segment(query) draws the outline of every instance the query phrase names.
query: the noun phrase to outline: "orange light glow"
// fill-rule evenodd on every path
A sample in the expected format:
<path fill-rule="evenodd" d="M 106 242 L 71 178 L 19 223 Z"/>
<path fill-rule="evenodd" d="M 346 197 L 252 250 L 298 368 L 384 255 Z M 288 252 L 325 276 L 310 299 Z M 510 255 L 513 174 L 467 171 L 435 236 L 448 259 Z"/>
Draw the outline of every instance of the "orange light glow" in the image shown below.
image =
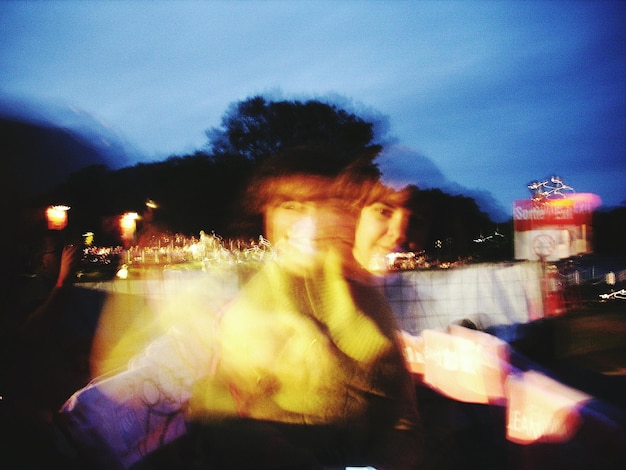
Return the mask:
<path fill-rule="evenodd" d="M 49 230 L 63 230 L 67 226 L 68 220 L 68 215 L 67 213 L 70 207 L 62 205 L 56 205 L 54 206 L 49 206 L 46 211 L 46 215 L 48 227 Z"/>
<path fill-rule="evenodd" d="M 136 221 L 139 217 L 137 213 L 133 212 L 129 212 L 122 215 L 120 219 L 120 226 L 122 238 L 123 240 L 128 241 L 132 240 L 134 238 L 136 229 Z"/>

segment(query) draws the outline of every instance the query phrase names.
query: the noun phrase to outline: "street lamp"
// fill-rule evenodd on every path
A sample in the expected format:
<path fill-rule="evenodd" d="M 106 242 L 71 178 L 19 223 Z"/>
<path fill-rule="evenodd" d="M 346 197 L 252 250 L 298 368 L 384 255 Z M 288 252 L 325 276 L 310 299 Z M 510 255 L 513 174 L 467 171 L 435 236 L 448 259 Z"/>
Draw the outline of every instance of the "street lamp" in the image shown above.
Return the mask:
<path fill-rule="evenodd" d="M 121 216 L 120 221 L 121 236 L 125 243 L 126 247 L 130 246 L 130 242 L 134 239 L 136 228 L 136 221 L 139 217 L 136 212 L 127 212 Z"/>
<path fill-rule="evenodd" d="M 67 213 L 70 208 L 69 206 L 61 205 L 53 205 L 55 206 L 50 206 L 46 209 L 46 213 L 47 225 L 49 230 L 63 230 L 67 226 L 68 222 L 68 215 Z"/>

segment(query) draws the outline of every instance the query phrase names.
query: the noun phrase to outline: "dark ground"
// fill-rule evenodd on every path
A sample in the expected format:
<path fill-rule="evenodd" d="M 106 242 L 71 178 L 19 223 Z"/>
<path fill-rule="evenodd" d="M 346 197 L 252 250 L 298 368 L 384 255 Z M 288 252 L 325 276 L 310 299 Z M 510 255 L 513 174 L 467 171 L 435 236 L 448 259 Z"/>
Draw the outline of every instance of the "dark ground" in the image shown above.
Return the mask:
<path fill-rule="evenodd" d="M 593 396 L 581 411 L 583 423 L 570 442 L 560 444 L 536 443 L 529 445 L 514 444 L 506 439 L 506 411 L 504 407 L 462 403 L 446 398 L 423 386 L 417 388 L 419 404 L 426 430 L 426 461 L 423 468 L 436 469 L 471 468 L 492 469 L 626 469 L 626 299 L 602 303 L 592 302 L 559 316 L 546 318 L 529 323 L 492 328 L 489 332 L 507 341 L 513 348 L 511 363 L 520 370 L 536 369 L 564 384 Z"/>

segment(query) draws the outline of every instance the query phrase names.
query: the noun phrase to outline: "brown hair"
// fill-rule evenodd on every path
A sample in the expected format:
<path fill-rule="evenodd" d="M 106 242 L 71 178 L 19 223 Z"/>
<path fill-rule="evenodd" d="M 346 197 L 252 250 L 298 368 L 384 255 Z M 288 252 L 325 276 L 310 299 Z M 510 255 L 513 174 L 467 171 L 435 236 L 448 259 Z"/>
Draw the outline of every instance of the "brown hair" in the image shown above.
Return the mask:
<path fill-rule="evenodd" d="M 310 147 L 294 147 L 279 153 L 262 164 L 250 182 L 245 195 L 244 207 L 248 213 L 258 215 L 264 213 L 268 206 L 288 200 L 297 200 L 334 199 L 344 201 L 351 207 L 360 208 L 360 204 L 371 185 L 379 179 L 379 175 L 372 171 L 370 167 L 363 166 L 358 160 L 346 165 L 344 159 L 331 149 Z"/>

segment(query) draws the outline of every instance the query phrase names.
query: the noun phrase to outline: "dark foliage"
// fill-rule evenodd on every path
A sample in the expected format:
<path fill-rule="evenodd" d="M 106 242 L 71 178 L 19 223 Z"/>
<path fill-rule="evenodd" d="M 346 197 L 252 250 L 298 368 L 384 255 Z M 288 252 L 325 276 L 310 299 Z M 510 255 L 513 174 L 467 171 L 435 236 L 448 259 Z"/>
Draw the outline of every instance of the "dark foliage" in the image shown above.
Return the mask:
<path fill-rule="evenodd" d="M 594 253 L 604 256 L 618 256 L 622 257 L 626 256 L 626 205 L 621 206 L 610 210 L 595 212 L 593 216 L 593 241 Z"/>
<path fill-rule="evenodd" d="M 2 192 L 12 198 L 26 196 L 36 191 L 47 190 L 62 182 L 72 172 L 91 164 L 106 162 L 106 157 L 92 144 L 77 134 L 66 129 L 4 118 L 0 118 L 0 156 L 3 166 Z"/>
<path fill-rule="evenodd" d="M 261 162 L 285 149 L 299 146 L 329 148 L 335 152 L 339 161 L 348 164 L 359 158 L 366 157 L 367 163 L 376 168 L 373 162 L 383 147 L 372 142 L 374 137 L 373 125 L 350 113 L 331 105 L 314 100 L 305 102 L 295 101 L 268 101 L 259 95 L 232 105 L 222 119 L 221 127 L 208 130 L 206 134 L 209 139 L 211 153 L 219 158 L 235 155 L 256 162 Z"/>
<path fill-rule="evenodd" d="M 510 234 L 505 235 L 506 227 L 502 230 L 481 210 L 472 198 L 459 195 L 449 195 L 438 189 L 417 191 L 411 203 L 414 214 L 409 229 L 409 243 L 413 243 L 415 248 L 421 249 L 443 261 L 454 261 L 458 259 L 466 259 L 470 257 L 485 261 L 491 261 L 511 259 Z M 501 234 L 490 238 L 482 244 L 473 241 L 479 238 L 486 238 L 495 233 Z"/>

